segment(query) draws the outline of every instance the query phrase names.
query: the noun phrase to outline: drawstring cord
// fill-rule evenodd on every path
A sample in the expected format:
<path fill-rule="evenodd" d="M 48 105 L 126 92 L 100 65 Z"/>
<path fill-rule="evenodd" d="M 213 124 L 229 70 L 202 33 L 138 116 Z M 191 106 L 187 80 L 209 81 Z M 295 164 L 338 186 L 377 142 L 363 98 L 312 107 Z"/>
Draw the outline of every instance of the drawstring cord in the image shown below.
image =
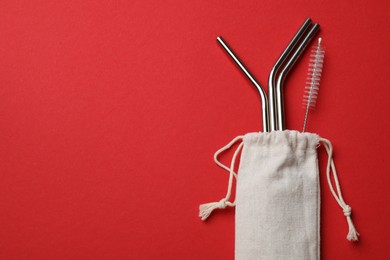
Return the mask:
<path fill-rule="evenodd" d="M 199 206 L 199 216 L 203 221 L 206 220 L 215 209 L 223 209 L 227 207 L 227 206 L 231 207 L 235 207 L 235 201 L 231 202 L 229 201 L 233 184 L 233 177 L 237 178 L 237 174 L 234 172 L 235 162 L 237 157 L 243 146 L 243 142 L 240 143 L 233 155 L 231 162 L 230 168 L 223 164 L 218 160 L 218 156 L 223 152 L 231 148 L 237 141 L 242 140 L 243 136 L 238 136 L 225 146 L 217 151 L 214 155 L 214 160 L 217 165 L 229 172 L 229 178 L 227 192 L 226 196 L 218 202 L 214 202 L 203 204 Z"/>
<path fill-rule="evenodd" d="M 352 208 L 346 204 L 342 196 L 341 190 L 332 154 L 333 152 L 333 148 L 331 143 L 328 139 L 320 138 L 320 142 L 324 145 L 328 155 L 328 161 L 326 175 L 327 173 L 327 178 L 330 190 L 339 205 L 340 205 L 347 220 L 349 231 L 347 236 L 347 240 L 352 241 L 358 241 L 359 234 L 356 229 L 353 223 L 351 218 L 351 214 Z M 331 181 L 331 171 L 332 173 L 334 182 L 336 187 L 337 193 L 336 192 Z"/>
<path fill-rule="evenodd" d="M 229 172 L 229 178 L 227 191 L 226 196 L 219 201 L 203 204 L 199 206 L 199 216 L 203 221 L 206 220 L 215 209 L 223 209 L 227 207 L 235 207 L 235 201 L 231 202 L 229 201 L 233 184 L 233 178 L 237 178 L 237 175 L 234 171 L 235 164 L 237 157 L 243 146 L 243 141 L 242 143 L 243 136 L 239 136 L 235 138 L 225 146 L 218 150 L 214 155 L 214 160 L 217 165 Z M 329 186 L 331 192 L 337 202 L 342 209 L 345 216 L 347 220 L 349 231 L 347 236 L 347 240 L 352 241 L 358 241 L 359 234 L 356 229 L 352 221 L 351 216 L 352 208 L 347 204 L 345 202 L 342 196 L 341 189 L 339 182 L 335 165 L 333 158 L 333 147 L 330 141 L 320 137 L 320 141 L 324 146 L 328 155 L 328 161 L 326 173 Z M 223 164 L 218 160 L 218 156 L 225 151 L 231 148 L 237 141 L 241 141 L 241 142 L 234 153 L 231 162 L 230 168 Z M 332 174 L 336 189 L 333 186 L 331 179 L 331 172 Z"/>

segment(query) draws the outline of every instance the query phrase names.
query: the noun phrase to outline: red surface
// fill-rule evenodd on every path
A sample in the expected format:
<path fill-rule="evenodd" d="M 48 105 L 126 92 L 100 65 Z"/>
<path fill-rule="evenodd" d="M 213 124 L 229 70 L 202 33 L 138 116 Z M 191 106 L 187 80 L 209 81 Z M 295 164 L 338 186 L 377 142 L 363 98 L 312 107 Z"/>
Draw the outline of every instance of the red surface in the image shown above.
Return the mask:
<path fill-rule="evenodd" d="M 324 150 L 320 149 L 322 201 L 322 259 L 388 259 L 389 209 L 389 98 L 389 1 L 246 1 L 133 1 L 31 1 L 14 0 L 0 2 L 0 259 L 234 259 L 234 210 L 220 211 L 203 224 L 197 216 L 199 204 L 221 198 L 226 192 L 227 174 L 213 164 L 212 154 L 238 134 L 261 130 L 259 99 L 256 92 L 216 43 L 216 37 L 221 34 L 265 86 L 271 66 L 307 15 L 321 24 L 323 41 L 326 51 L 324 72 L 317 109 L 310 117 L 308 129 L 330 139 L 335 146 L 335 158 L 345 199 L 353 208 L 353 219 L 362 237 L 358 245 L 346 242 L 347 226 L 344 216 L 329 192 L 324 176 L 326 160 Z M 286 82 L 287 126 L 291 129 L 301 129 L 304 112 L 301 103 L 308 60 L 305 54 Z M 227 163 L 230 154 L 223 158 Z"/>

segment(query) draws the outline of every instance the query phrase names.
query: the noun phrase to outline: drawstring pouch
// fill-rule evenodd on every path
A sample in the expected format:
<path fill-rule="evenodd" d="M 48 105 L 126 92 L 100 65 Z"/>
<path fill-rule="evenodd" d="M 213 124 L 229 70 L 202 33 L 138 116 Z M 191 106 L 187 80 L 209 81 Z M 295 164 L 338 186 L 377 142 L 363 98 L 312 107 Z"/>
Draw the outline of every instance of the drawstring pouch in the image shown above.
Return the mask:
<path fill-rule="evenodd" d="M 287 130 L 262 133 L 251 133 L 237 137 L 224 147 L 217 151 L 214 156 L 215 163 L 230 173 L 226 196 L 219 201 L 200 205 L 200 219 L 205 220 L 215 209 L 223 209 L 227 207 L 236 207 L 235 215 L 235 260 L 266 259 L 320 259 L 320 193 L 317 151 L 318 146 L 323 145 L 328 155 L 326 174 L 330 190 L 346 218 L 349 229 L 347 239 L 351 241 L 357 241 L 359 235 L 351 219 L 351 208 L 343 199 L 334 161 L 332 156 L 333 150 L 331 142 L 314 134 Z M 237 143 L 239 143 L 233 155 L 230 167 L 225 166 L 218 159 L 219 155 Z M 231 194 L 234 178 L 237 178 L 235 202 L 231 200 Z M 234 171 L 236 160 L 242 149 L 238 175 Z"/>

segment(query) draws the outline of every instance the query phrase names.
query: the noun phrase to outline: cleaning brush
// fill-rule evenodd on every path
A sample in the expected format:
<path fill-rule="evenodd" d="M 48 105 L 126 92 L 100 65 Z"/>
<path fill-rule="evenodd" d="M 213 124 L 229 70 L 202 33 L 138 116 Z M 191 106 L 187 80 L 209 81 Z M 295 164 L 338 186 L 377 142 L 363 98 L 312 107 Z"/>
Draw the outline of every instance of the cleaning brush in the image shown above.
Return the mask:
<path fill-rule="evenodd" d="M 315 108 L 319 90 L 321 75 L 323 66 L 324 56 L 325 52 L 321 45 L 322 38 L 318 38 L 318 45 L 314 47 L 311 53 L 310 58 L 311 56 L 308 71 L 308 75 L 304 93 L 303 103 L 306 108 L 305 118 L 304 119 L 303 128 L 302 132 L 305 132 L 309 111 L 310 110 Z"/>

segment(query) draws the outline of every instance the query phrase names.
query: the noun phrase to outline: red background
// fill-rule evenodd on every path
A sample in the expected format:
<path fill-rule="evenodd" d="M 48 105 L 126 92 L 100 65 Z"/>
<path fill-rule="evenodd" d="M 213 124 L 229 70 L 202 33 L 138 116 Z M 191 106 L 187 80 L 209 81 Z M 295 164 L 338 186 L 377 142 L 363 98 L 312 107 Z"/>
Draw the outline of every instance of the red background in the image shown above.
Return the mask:
<path fill-rule="evenodd" d="M 0 2 L 0 259 L 234 259 L 234 210 L 218 211 L 205 223 L 198 219 L 198 204 L 222 198 L 226 192 L 227 174 L 212 162 L 213 153 L 237 135 L 261 130 L 260 104 L 258 94 L 216 43 L 215 38 L 221 34 L 265 87 L 270 67 L 307 16 L 320 24 L 326 55 L 320 94 L 316 111 L 310 115 L 308 129 L 332 140 L 335 150 L 335 158 L 345 199 L 353 208 L 353 219 L 361 235 L 359 243 L 353 244 L 346 241 L 347 225 L 343 213 L 329 192 L 325 177 L 326 156 L 323 148 L 319 149 L 321 174 L 322 216 L 321 243 L 322 259 L 387 259 L 390 254 L 388 243 L 389 225 L 389 120 L 389 1 L 268 1 L 129 1 L 49 1 L 14 0 Z M 301 103 L 308 62 L 307 52 L 286 80 L 287 128 L 301 130 L 304 112 Z M 223 159 L 227 163 L 232 153 L 228 153 Z"/>

